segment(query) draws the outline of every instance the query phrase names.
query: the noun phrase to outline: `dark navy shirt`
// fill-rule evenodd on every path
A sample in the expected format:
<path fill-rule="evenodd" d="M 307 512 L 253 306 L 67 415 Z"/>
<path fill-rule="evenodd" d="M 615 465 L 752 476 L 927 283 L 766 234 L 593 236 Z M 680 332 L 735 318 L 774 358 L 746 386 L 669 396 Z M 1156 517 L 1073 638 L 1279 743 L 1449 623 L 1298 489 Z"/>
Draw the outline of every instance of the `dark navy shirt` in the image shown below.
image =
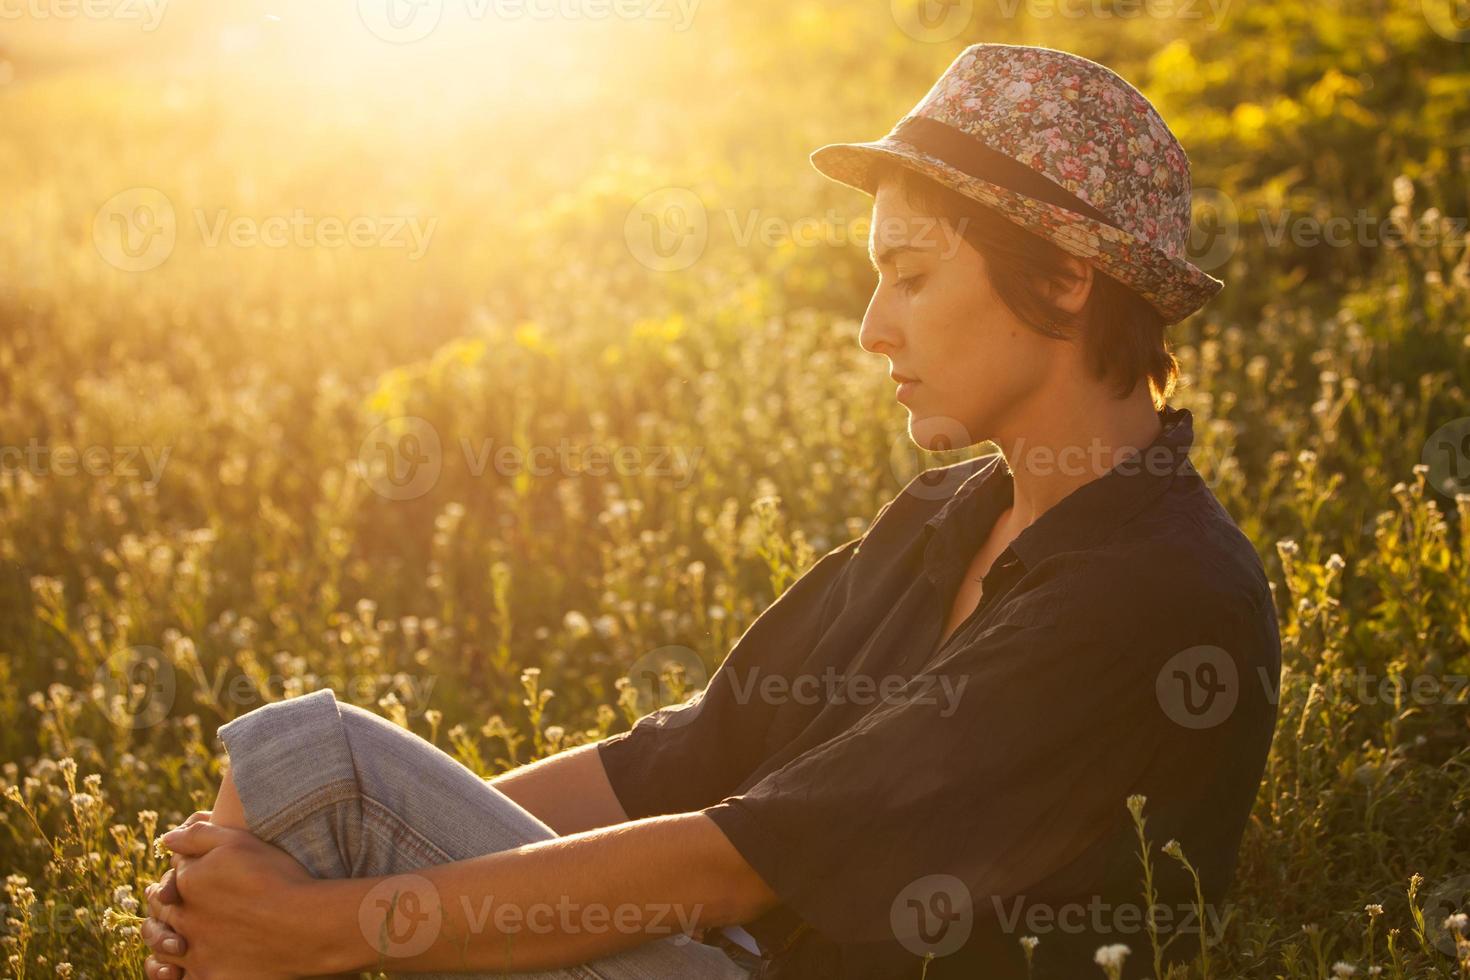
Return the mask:
<path fill-rule="evenodd" d="M 1164 939 L 1178 932 L 1169 960 L 1194 956 L 1200 933 L 1191 879 L 1160 847 L 1176 839 L 1201 876 L 1207 906 L 1202 929 L 1215 936 L 1274 730 L 1281 644 L 1271 590 L 1256 551 L 1191 465 L 1192 416 L 1165 406 L 1158 440 L 1069 494 L 1018 535 L 985 575 L 980 605 L 941 646 L 940 634 L 970 561 L 1013 498 L 1013 473 L 998 454 L 926 470 L 881 508 L 866 533 L 826 553 L 750 625 L 700 694 L 651 713 L 599 745 L 610 782 L 629 817 L 704 811 L 777 895 L 781 904 L 745 926 L 767 955 L 764 978 L 893 978 L 926 977 L 1025 977 L 1021 938 L 1035 936 L 1035 977 L 1101 976 L 1091 959 L 1102 944 L 1130 945 L 1126 977 L 1151 970 L 1136 834 L 1126 800 L 1143 794 Z"/>

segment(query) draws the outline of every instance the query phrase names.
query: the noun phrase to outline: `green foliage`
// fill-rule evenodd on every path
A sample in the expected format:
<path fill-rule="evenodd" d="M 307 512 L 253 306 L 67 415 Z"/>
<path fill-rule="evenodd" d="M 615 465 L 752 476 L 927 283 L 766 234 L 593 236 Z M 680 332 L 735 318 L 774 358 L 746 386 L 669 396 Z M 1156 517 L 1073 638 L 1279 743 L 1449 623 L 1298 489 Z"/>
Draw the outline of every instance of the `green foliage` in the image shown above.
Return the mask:
<path fill-rule="evenodd" d="M 1433 31 L 1418 1 L 1225 6 L 1219 21 L 985 16 L 949 44 L 921 44 L 897 31 L 883 6 L 748 2 L 705 9 L 687 36 L 634 38 L 614 74 L 617 105 L 563 96 L 543 120 L 492 91 L 430 98 L 417 86 L 351 89 L 287 70 L 247 79 L 223 67 L 180 83 L 154 71 L 83 70 L 0 85 L 0 343 L 0 428 L 6 448 L 104 447 L 110 461 L 96 474 L 8 455 L 0 472 L 0 854 L 10 870 L 5 945 L 12 975 L 138 976 L 135 898 L 166 864 L 149 846 L 156 832 L 211 804 L 224 759 L 214 729 L 262 702 L 328 685 L 426 737 L 485 777 L 619 730 L 650 708 L 627 677 L 653 649 L 687 646 L 711 672 L 749 623 L 820 555 L 857 535 L 918 468 L 954 459 L 902 460 L 907 436 L 882 371 L 854 342 L 872 280 L 859 234 L 869 201 L 812 173 L 805 155 L 822 143 L 884 134 L 965 44 L 984 39 L 1050 44 L 1108 63 L 1153 98 L 1190 152 L 1196 186 L 1221 193 L 1233 214 L 1224 294 L 1175 332 L 1184 379 L 1172 402 L 1196 414 L 1196 466 L 1260 550 L 1277 596 L 1284 647 L 1280 726 L 1246 838 L 1225 941 L 1200 953 L 1187 976 L 1325 978 L 1338 960 L 1414 980 L 1461 975 L 1426 898 L 1463 869 L 1470 842 L 1470 730 L 1461 678 L 1470 673 L 1470 500 L 1429 484 L 1430 435 L 1466 412 L 1470 324 L 1470 80 L 1464 47 Z M 385 249 L 223 248 L 202 242 L 193 212 L 393 214 L 403 200 L 439 224 L 421 260 Z M 179 211 L 180 240 L 162 266 L 134 274 L 101 263 L 88 229 L 104 200 L 132 186 L 157 187 Z M 633 259 L 623 229 L 633 202 L 669 185 L 695 190 L 709 218 L 709 246 L 690 268 L 664 273 Z M 1380 224 L 1434 231 L 1419 243 L 1308 244 L 1272 231 L 1361 211 Z M 438 476 L 403 500 L 371 468 L 382 447 L 427 446 Z M 137 722 L 151 668 L 174 685 L 163 717 Z M 496 452 L 567 447 L 545 473 Z M 1154 959 L 1140 941 L 1121 970 L 1146 970 Z M 667 681 L 676 701 L 690 680 L 676 664 Z M 577 134 L 576 150 L 553 152 L 559 131 Z M 1414 678 L 1440 680 L 1432 696 L 1414 695 Z M 816 243 L 781 233 L 804 222 Z M 743 235 L 771 218 L 778 233 Z"/>

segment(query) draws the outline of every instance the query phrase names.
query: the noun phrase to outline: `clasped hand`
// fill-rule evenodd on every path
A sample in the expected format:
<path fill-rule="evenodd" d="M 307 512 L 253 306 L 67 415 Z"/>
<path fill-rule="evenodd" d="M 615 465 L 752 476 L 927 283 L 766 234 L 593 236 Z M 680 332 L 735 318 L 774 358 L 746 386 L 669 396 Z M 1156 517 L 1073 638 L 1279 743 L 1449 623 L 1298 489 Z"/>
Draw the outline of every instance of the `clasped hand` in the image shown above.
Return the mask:
<path fill-rule="evenodd" d="M 312 877 L 291 855 L 244 830 L 210 823 L 211 811 L 198 811 L 162 838 L 171 851 L 171 868 L 146 890 L 148 916 L 139 932 L 151 952 L 144 965 L 149 980 L 236 980 L 282 980 L 328 972 L 315 968 L 309 914 Z"/>

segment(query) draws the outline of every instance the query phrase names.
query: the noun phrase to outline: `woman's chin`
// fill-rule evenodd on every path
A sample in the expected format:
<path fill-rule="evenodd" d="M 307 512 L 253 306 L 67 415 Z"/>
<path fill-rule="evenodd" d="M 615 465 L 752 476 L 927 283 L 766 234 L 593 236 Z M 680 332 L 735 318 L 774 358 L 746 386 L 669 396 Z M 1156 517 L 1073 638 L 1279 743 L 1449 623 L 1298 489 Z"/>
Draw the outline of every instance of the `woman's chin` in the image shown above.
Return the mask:
<path fill-rule="evenodd" d="M 910 407 L 909 432 L 910 439 L 920 448 L 929 452 L 941 452 L 968 447 L 978 441 L 960 420 L 946 415 L 923 414 Z"/>

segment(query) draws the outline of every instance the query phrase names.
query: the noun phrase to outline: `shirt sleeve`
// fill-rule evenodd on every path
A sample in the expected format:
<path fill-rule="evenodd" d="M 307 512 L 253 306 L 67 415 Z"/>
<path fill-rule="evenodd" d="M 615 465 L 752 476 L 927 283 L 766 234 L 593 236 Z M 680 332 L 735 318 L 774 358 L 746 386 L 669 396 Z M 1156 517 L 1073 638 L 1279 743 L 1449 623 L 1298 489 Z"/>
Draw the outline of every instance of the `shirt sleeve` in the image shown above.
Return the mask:
<path fill-rule="evenodd" d="M 614 791 L 630 819 L 699 810 L 733 791 L 764 758 L 764 735 L 775 707 L 759 698 L 741 697 L 735 676 L 792 675 L 803 656 L 813 648 L 834 616 L 846 573 L 865 535 L 842 544 L 821 557 L 750 624 L 703 690 L 681 704 L 665 706 L 640 718 L 629 731 L 608 737 L 599 743 L 599 755 Z"/>
<path fill-rule="evenodd" d="M 1106 605 L 1067 593 L 1067 622 L 998 623 L 914 677 L 896 695 L 879 703 L 854 726 L 792 760 L 737 796 L 726 797 L 704 810 L 784 903 L 834 943 L 863 943 L 905 938 L 904 931 L 925 929 L 902 909 L 931 875 L 951 876 L 963 885 L 951 910 L 977 921 L 995 915 L 1017 896 L 1037 897 L 1035 889 L 1104 839 L 1113 840 L 1131 825 L 1125 802 L 1145 771 L 1167 755 L 1207 772 L 1226 726 L 1201 732 L 1181 727 L 1162 709 L 1158 693 L 1159 671 L 1180 651 L 1197 644 L 1235 645 L 1236 630 L 1190 615 L 1159 631 L 1143 600 L 1123 601 L 1114 585 Z M 1155 594 L 1147 604 L 1171 601 Z"/>

